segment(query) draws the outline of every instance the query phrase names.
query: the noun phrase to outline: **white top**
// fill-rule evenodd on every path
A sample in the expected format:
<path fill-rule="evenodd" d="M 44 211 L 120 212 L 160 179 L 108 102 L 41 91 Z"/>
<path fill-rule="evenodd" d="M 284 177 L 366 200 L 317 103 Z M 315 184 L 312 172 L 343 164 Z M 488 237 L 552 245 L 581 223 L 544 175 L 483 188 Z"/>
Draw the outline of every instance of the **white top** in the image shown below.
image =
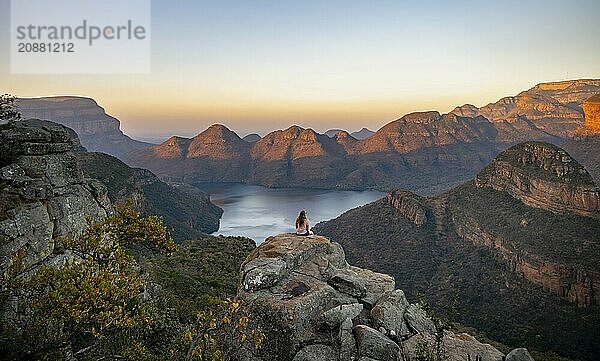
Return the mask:
<path fill-rule="evenodd" d="M 308 233 L 308 232 L 310 228 L 308 218 L 304 223 L 303 225 L 297 227 L 296 229 L 296 233 L 299 234 L 304 234 Z"/>

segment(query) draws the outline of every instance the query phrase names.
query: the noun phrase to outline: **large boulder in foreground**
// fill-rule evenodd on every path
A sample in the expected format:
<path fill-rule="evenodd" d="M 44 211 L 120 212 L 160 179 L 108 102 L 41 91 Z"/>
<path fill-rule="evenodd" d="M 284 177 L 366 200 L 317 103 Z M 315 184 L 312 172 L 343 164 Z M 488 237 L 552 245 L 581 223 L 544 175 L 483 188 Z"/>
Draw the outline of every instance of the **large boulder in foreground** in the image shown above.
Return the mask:
<path fill-rule="evenodd" d="M 242 360 L 311 360 L 315 361 L 376 360 L 407 360 L 417 352 L 417 348 L 434 339 L 435 328 L 431 320 L 419 305 L 409 303 L 402 291 L 395 289 L 395 281 L 391 276 L 351 266 L 346 261 L 342 246 L 321 236 L 302 237 L 291 234 L 282 234 L 268 239 L 253 251 L 241 267 L 241 283 L 237 296 L 250 304 L 254 320 L 262 327 L 266 335 L 262 348 L 256 352 L 249 350 Z M 502 353 L 489 345 L 481 343 L 469 335 L 456 335 L 448 331 L 445 337 L 447 341 L 446 352 L 453 359 L 464 359 L 468 353 L 474 361 L 478 355 L 485 360 L 502 360 Z"/>

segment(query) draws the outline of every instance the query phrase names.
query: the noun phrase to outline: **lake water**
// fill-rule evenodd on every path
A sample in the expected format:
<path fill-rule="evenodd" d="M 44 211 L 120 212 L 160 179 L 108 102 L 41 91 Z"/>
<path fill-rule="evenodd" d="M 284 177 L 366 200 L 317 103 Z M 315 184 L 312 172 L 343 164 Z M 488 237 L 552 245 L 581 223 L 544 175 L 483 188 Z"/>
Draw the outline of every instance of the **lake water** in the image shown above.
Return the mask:
<path fill-rule="evenodd" d="M 384 197 L 384 193 L 373 191 L 346 191 L 324 190 L 290 189 L 276 189 L 238 184 L 202 184 L 197 186 L 211 195 L 211 201 L 224 210 L 220 230 L 213 235 L 244 236 L 252 239 L 259 243 L 269 236 L 295 231 L 294 223 L 298 213 L 301 209 L 306 209 L 312 227 L 320 221 L 332 219 L 351 209 L 374 201 Z"/>

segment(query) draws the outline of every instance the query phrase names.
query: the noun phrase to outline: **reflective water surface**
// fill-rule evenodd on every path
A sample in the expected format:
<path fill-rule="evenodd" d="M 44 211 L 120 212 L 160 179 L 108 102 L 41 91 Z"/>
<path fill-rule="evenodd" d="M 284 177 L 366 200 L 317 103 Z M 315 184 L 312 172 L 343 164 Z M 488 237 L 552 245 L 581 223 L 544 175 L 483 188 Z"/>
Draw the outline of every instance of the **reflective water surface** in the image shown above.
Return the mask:
<path fill-rule="evenodd" d="M 249 237 L 259 243 L 269 236 L 294 231 L 294 221 L 300 209 L 306 209 L 312 226 L 321 221 L 332 219 L 351 209 L 374 201 L 384 197 L 384 193 L 373 191 L 348 191 L 293 189 L 272 189 L 259 186 L 252 186 L 240 184 L 199 184 L 197 187 L 211 194 L 211 201 L 224 210 L 220 229 L 213 235 L 237 235 Z"/>

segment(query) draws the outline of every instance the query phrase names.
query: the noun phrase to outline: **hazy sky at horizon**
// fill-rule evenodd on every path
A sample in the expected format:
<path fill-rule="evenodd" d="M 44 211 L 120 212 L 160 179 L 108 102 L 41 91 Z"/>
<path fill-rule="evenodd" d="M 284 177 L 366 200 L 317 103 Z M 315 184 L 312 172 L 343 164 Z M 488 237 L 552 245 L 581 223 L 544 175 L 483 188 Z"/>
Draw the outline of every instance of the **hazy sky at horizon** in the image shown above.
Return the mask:
<path fill-rule="evenodd" d="M 366 126 L 374 130 L 408 112 L 433 109 L 445 112 L 457 105 L 471 103 L 480 106 L 526 89 L 540 82 L 579 78 L 600 78 L 600 27 L 597 22 L 600 6 L 599 0 L 418 1 L 380 0 L 278 1 L 272 0 L 152 1 L 152 73 L 145 75 L 10 75 L 8 52 L 9 40 L 9 0 L 0 0 L 0 57 L 0 90 L 24 97 L 54 95 L 79 95 L 93 97 L 111 114 L 119 118 L 126 133 L 140 137 L 176 134 L 186 136 L 194 135 L 214 123 L 222 123 L 241 134 L 285 128 L 294 123 L 321 131 L 331 128 L 354 130 Z"/>

